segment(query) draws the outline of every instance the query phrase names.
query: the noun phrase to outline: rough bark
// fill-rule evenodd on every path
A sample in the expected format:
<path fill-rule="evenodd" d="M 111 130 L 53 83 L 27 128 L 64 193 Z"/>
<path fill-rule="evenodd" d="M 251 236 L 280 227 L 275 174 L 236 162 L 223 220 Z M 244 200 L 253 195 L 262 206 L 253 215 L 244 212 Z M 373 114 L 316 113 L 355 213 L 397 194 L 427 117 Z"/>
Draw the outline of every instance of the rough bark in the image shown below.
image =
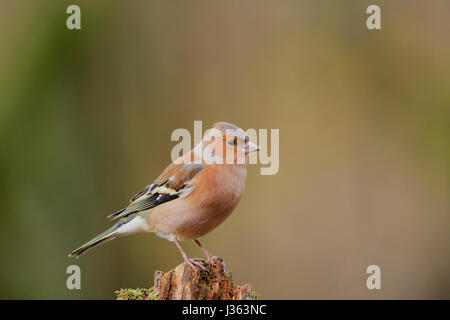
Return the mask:
<path fill-rule="evenodd" d="M 202 264 L 207 268 L 207 272 L 201 269 L 195 270 L 185 262 L 165 273 L 158 271 L 155 272 L 154 286 L 149 289 L 123 289 L 116 292 L 118 300 L 135 300 L 139 299 L 150 300 L 234 300 L 257 299 L 258 297 L 248 284 L 240 286 L 233 283 L 231 270 L 227 271 L 223 259 L 218 257 L 213 257 L 209 262 L 202 260 Z"/>

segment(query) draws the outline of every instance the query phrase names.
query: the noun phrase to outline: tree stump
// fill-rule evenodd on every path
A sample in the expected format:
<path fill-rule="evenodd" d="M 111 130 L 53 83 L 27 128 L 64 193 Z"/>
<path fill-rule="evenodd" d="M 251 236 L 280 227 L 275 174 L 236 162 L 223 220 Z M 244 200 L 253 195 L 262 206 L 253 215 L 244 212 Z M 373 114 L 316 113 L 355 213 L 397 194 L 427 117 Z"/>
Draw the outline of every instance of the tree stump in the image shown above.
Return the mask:
<path fill-rule="evenodd" d="M 155 272 L 154 285 L 151 289 L 122 289 L 116 292 L 118 300 L 251 300 L 258 299 L 257 295 L 248 284 L 240 286 L 233 283 L 231 270 L 227 271 L 223 259 L 218 257 L 213 257 L 209 262 L 201 260 L 202 265 L 206 267 L 206 271 L 199 268 L 196 271 L 185 262 L 165 273 L 158 271 Z"/>

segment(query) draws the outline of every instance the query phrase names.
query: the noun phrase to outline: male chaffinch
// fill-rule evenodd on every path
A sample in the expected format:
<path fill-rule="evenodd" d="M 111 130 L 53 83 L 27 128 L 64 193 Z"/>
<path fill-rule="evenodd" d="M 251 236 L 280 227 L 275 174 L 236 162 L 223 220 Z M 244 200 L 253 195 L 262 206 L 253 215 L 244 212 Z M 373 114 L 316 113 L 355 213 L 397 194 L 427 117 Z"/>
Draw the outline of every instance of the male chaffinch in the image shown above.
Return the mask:
<path fill-rule="evenodd" d="M 210 261 L 211 255 L 202 245 L 198 239 L 213 230 L 226 219 L 237 205 L 241 197 L 245 186 L 246 168 L 249 153 L 260 150 L 258 146 L 250 141 L 248 137 L 242 129 L 232 124 L 224 122 L 217 122 L 207 136 L 192 150 L 169 165 L 155 181 L 136 194 L 131 200 L 131 205 L 108 216 L 111 220 L 120 219 L 117 223 L 107 230 L 72 252 L 68 257 L 78 257 L 88 250 L 113 239 L 141 232 L 154 232 L 159 236 L 174 242 L 180 251 L 184 259 L 192 268 L 196 269 L 195 265 L 204 268 L 197 259 L 188 257 L 179 244 L 179 240 L 194 240 Z"/>

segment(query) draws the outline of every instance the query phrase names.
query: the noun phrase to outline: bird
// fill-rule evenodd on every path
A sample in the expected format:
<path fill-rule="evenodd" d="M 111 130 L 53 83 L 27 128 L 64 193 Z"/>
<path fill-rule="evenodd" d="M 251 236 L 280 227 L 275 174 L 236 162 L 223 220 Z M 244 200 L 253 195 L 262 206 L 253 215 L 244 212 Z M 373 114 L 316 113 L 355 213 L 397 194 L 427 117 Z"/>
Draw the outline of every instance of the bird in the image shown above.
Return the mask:
<path fill-rule="evenodd" d="M 153 233 L 174 243 L 180 252 L 185 262 L 194 269 L 200 268 L 205 269 L 199 258 L 189 258 L 180 245 L 180 241 L 194 241 L 205 254 L 207 261 L 211 261 L 213 257 L 202 244 L 199 239 L 213 230 L 228 218 L 239 202 L 244 191 L 247 172 L 248 157 L 250 153 L 260 151 L 259 147 L 251 141 L 245 131 L 237 126 L 228 122 L 217 122 L 194 148 L 174 161 L 161 173 L 159 177 L 132 197 L 128 206 L 108 216 L 109 220 L 119 220 L 111 227 L 69 254 L 69 257 L 78 257 L 89 250 L 100 245 L 115 239 L 134 234 L 148 232 Z"/>

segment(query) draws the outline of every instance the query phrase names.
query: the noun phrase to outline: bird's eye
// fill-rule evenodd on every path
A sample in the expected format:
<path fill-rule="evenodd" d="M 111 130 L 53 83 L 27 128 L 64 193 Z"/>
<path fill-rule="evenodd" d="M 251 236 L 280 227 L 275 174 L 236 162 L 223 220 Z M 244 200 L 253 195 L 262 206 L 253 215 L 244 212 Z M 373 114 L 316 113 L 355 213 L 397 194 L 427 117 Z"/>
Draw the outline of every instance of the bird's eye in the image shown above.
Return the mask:
<path fill-rule="evenodd" d="M 236 136 L 233 140 L 229 140 L 228 143 L 230 145 L 237 145 L 237 139 Z"/>
<path fill-rule="evenodd" d="M 249 138 L 250 137 L 246 136 L 244 142 L 247 143 L 249 142 Z"/>

